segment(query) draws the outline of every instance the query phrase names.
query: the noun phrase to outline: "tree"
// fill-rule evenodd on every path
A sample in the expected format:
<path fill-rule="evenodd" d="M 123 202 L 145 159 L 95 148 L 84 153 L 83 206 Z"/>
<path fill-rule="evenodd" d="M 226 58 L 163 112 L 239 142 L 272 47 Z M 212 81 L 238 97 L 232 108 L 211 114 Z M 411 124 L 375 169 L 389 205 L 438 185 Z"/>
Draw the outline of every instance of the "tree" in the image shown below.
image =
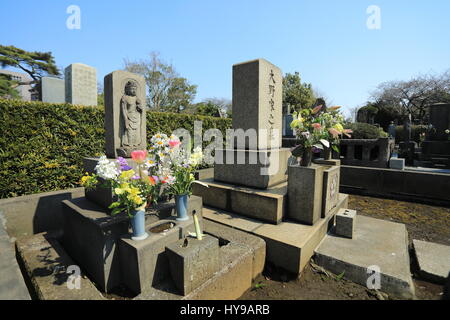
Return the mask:
<path fill-rule="evenodd" d="M 15 88 L 18 84 L 18 82 L 13 80 L 12 79 L 11 75 L 5 74 L 0 74 L 0 98 L 7 99 L 18 99 L 20 98 L 20 94 L 18 92 Z"/>
<path fill-rule="evenodd" d="M 295 72 L 294 74 L 287 73 L 283 79 L 283 109 L 285 114 L 287 111 L 298 110 L 304 108 L 309 107 L 314 104 L 316 98 L 313 92 L 311 84 L 306 83 L 302 83 L 299 72 Z M 292 110 L 288 110 L 289 107 Z"/>
<path fill-rule="evenodd" d="M 150 59 L 146 60 L 132 61 L 124 60 L 125 70 L 142 75 L 145 79 L 148 87 L 147 102 L 148 107 L 154 111 L 180 112 L 188 107 L 194 99 L 196 94 L 197 86 L 189 83 L 187 79 L 179 76 L 172 65 L 161 60 L 158 52 L 150 52 Z"/>
<path fill-rule="evenodd" d="M 379 85 L 376 90 L 372 93 L 372 97 L 379 108 L 382 106 L 404 117 L 409 114 L 420 123 L 424 121 L 428 106 L 438 102 L 450 102 L 450 70 L 439 75 L 434 75 L 430 74 L 417 76 L 407 81 L 395 81 L 385 82 Z"/>
<path fill-rule="evenodd" d="M 22 82 L 18 85 L 34 85 L 33 90 L 40 95 L 40 81 L 43 76 L 52 75 L 58 76 L 60 73 L 55 63 L 54 57 L 53 57 L 51 52 L 36 52 L 38 51 L 31 52 L 12 46 L 6 46 L 0 45 L 0 64 L 3 69 L 8 66 L 20 69 L 29 75 L 33 80 L 29 82 Z"/>
<path fill-rule="evenodd" d="M 218 117 L 229 117 L 231 114 L 231 100 L 224 98 L 208 98 L 201 102 L 191 105 L 182 112 L 193 114 L 209 116 Z"/>

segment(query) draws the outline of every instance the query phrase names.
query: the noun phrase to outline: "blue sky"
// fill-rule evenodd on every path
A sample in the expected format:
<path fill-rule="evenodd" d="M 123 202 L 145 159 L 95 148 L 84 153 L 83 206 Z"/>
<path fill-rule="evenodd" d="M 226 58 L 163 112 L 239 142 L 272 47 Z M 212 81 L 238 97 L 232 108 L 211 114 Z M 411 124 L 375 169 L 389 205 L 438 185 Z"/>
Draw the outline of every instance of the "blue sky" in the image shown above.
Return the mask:
<path fill-rule="evenodd" d="M 136 59 L 146 58 L 151 51 L 159 51 L 164 59 L 173 63 L 179 73 L 198 86 L 197 101 L 211 97 L 231 98 L 231 71 L 234 63 L 262 57 L 277 65 L 285 72 L 299 71 L 304 81 L 311 83 L 335 104 L 350 108 L 364 104 L 375 87 L 383 81 L 408 79 L 420 73 L 441 72 L 450 68 L 450 1 L 446 0 L 310 0 L 271 1 L 261 0 L 169 0 L 165 1 L 147 0 L 110 1 L 104 0 L 46 0 L 34 1 L 0 0 L 0 44 L 13 45 L 28 50 L 52 51 L 58 66 L 64 67 L 76 61 L 96 67 L 99 82 L 109 72 L 123 68 L 123 58 Z M 74 4 L 81 8 L 81 30 L 70 30 L 66 28 L 67 7 Z M 369 30 L 365 24 L 369 16 L 365 10 L 371 5 L 377 5 L 381 10 L 381 30 Z"/>

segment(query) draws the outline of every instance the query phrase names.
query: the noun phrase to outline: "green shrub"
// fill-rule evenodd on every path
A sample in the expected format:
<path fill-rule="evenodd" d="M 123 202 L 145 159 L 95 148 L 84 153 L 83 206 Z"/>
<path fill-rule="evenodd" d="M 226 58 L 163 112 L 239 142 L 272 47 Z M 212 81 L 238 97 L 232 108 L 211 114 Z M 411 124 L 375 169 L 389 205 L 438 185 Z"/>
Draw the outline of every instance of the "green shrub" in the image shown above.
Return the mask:
<path fill-rule="evenodd" d="M 351 135 L 353 139 L 376 139 L 386 137 L 388 137 L 388 134 L 381 128 L 370 124 L 364 123 L 360 123 L 356 122 L 358 123 L 349 123 L 344 126 L 346 127 L 344 128 L 353 130 L 353 133 Z"/>
<path fill-rule="evenodd" d="M 87 107 L 65 104 L 54 104 L 0 99 L 0 198 L 4 198 L 43 192 L 65 189 L 79 186 L 79 180 L 83 173 L 83 157 L 98 156 L 104 152 L 104 109 L 100 107 Z M 191 115 L 147 112 L 147 135 L 149 139 L 157 131 L 169 133 L 178 128 L 185 128 L 193 134 L 194 120 L 203 120 L 203 131 L 213 127 L 219 129 L 223 132 L 232 125 L 230 119 L 224 119 Z"/>
<path fill-rule="evenodd" d="M 414 142 L 420 143 L 420 134 L 425 133 L 426 133 L 428 129 L 428 125 L 412 125 L 411 128 L 411 140 L 416 141 Z M 404 129 L 403 125 L 399 126 L 396 126 L 396 135 L 395 140 L 397 144 L 405 140 L 404 137 Z"/>

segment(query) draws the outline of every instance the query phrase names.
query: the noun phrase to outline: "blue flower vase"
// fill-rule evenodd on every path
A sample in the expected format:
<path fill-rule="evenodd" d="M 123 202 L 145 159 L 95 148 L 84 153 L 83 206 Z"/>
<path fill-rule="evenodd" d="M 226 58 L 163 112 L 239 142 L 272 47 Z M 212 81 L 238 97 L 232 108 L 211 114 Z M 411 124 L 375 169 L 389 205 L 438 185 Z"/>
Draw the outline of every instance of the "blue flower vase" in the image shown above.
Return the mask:
<path fill-rule="evenodd" d="M 187 194 L 183 194 L 185 195 L 175 195 L 175 199 L 177 216 L 176 220 L 179 221 L 185 221 L 189 219 L 188 214 L 187 216 L 188 206 L 188 201 L 189 195 Z"/>
<path fill-rule="evenodd" d="M 145 240 L 148 236 L 148 235 L 145 230 L 145 210 L 134 210 L 132 213 L 131 224 L 133 233 L 132 234 L 132 240 L 137 241 Z"/>

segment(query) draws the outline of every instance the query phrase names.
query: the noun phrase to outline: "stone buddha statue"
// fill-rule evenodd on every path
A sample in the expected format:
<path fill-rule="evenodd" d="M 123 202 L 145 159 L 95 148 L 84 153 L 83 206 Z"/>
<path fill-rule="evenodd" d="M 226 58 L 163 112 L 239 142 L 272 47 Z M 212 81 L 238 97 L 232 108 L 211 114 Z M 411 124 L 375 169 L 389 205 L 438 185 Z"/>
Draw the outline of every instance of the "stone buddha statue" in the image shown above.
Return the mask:
<path fill-rule="evenodd" d="M 132 152 L 140 147 L 142 143 L 142 121 L 145 121 L 144 116 L 142 101 L 137 96 L 137 82 L 130 80 L 125 84 L 125 92 L 121 99 L 120 103 L 121 113 L 123 121 L 123 131 L 122 131 L 120 148 L 117 150 L 119 155 L 125 157 L 130 157 Z"/>

